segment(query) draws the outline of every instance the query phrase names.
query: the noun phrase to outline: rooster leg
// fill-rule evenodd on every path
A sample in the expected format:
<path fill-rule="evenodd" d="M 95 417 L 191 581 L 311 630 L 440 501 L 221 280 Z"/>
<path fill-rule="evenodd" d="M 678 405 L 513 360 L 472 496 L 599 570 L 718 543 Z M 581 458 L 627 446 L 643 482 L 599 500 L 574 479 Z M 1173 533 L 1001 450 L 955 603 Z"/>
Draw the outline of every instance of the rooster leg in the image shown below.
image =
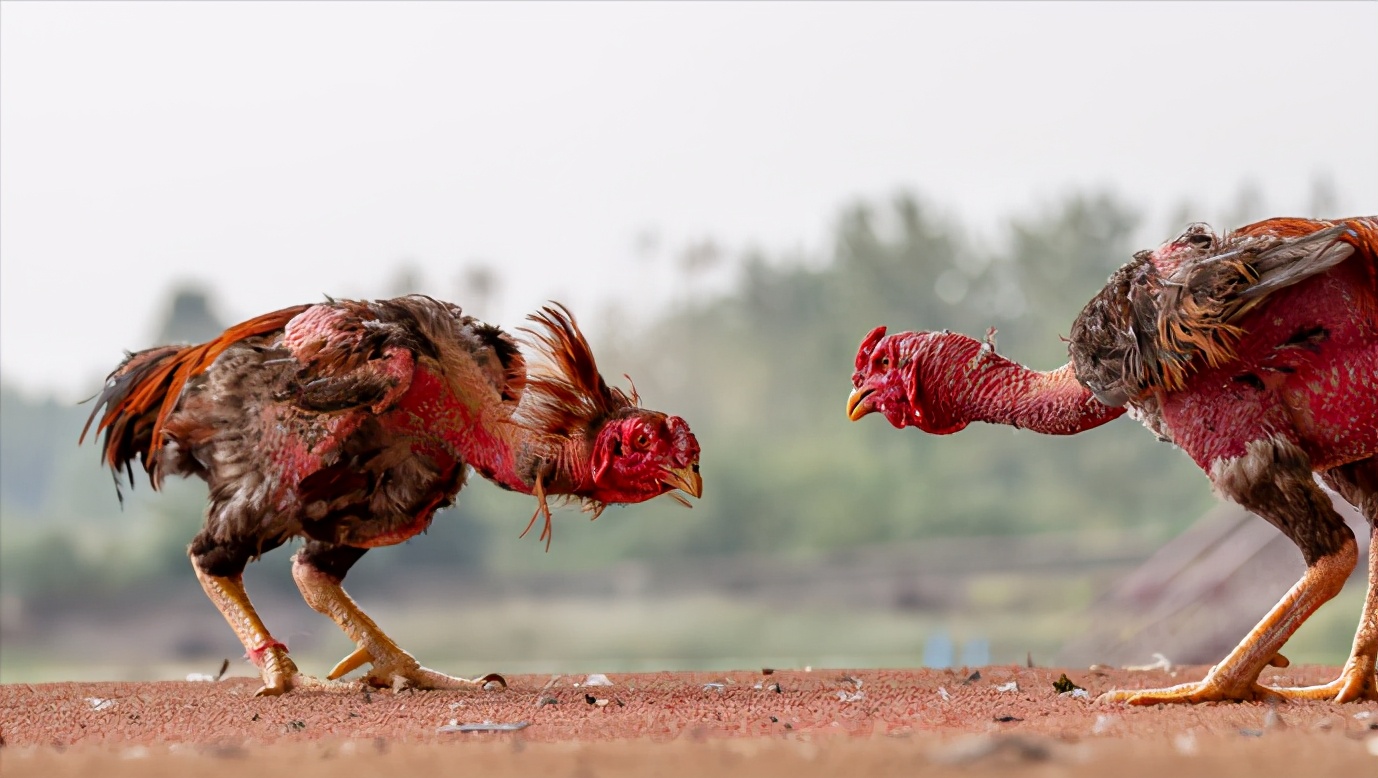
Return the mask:
<path fill-rule="evenodd" d="M 287 652 L 285 645 L 273 638 L 253 608 L 243 587 L 241 573 L 230 576 L 210 575 L 194 564 L 196 575 L 206 593 L 233 629 L 246 649 L 248 657 L 260 668 L 264 684 L 257 692 L 258 696 L 277 695 L 289 690 L 298 674 L 298 670 Z"/>
<path fill-rule="evenodd" d="M 281 544 L 270 540 L 227 540 L 208 529 L 197 534 L 188 549 L 194 571 L 204 590 L 234 631 L 246 650 L 248 658 L 260 669 L 264 685 L 257 691 L 258 695 L 279 695 L 293 688 L 305 686 L 322 686 L 326 683 L 300 674 L 288 654 L 286 646 L 271 635 L 251 604 L 242 583 L 242 572 L 250 559 Z"/>
<path fill-rule="evenodd" d="M 466 689 L 481 688 L 490 681 L 507 684 L 501 676 L 494 674 L 475 679 L 453 677 L 421 666 L 418 661 L 388 637 L 343 589 L 341 583 L 344 573 L 367 550 L 309 541 L 293 559 L 293 576 L 306 602 L 316 611 L 331 618 L 359 647 L 332 670 L 327 678 L 334 680 L 366 663 L 374 665 L 365 682 L 378 687 L 433 689 Z"/>
<path fill-rule="evenodd" d="M 1100 697 L 1102 701 L 1147 705 L 1172 702 L 1195 702 L 1233 700 L 1278 700 L 1301 695 L 1292 690 L 1276 690 L 1257 683 L 1261 670 L 1273 663 L 1286 641 L 1316 609 L 1339 592 L 1357 562 L 1357 547 L 1352 533 L 1313 478 L 1305 453 L 1283 440 L 1261 440 L 1250 444 L 1244 457 L 1217 465 L 1211 476 L 1220 491 L 1276 525 L 1301 548 L 1308 566 L 1304 575 L 1238 646 L 1201 681 L 1159 689 L 1110 691 Z M 1373 633 L 1362 628 L 1355 649 Z"/>
<path fill-rule="evenodd" d="M 1333 682 L 1319 686 L 1275 689 L 1277 693 L 1292 699 L 1312 699 L 1348 702 L 1362 699 L 1378 700 L 1378 679 L 1375 675 L 1378 664 L 1378 458 L 1371 458 L 1326 472 L 1323 476 L 1326 482 L 1362 513 L 1368 521 L 1370 533 L 1367 591 L 1366 598 L 1350 656 L 1339 677 Z"/>

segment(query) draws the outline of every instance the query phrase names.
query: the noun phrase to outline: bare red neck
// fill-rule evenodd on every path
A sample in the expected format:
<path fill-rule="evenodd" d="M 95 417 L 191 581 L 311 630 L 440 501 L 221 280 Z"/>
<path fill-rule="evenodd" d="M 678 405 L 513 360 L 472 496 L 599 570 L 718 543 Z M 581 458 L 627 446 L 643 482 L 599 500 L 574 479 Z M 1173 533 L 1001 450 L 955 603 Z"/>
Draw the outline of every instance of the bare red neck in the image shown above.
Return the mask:
<path fill-rule="evenodd" d="M 427 426 L 440 428 L 447 445 L 480 474 L 507 489 L 526 494 L 535 493 L 537 477 L 541 479 L 544 493 L 550 495 L 571 493 L 584 486 L 591 480 L 587 444 L 580 436 L 549 434 L 512 420 L 513 406 L 496 404 L 476 406 L 445 402 L 442 378 L 428 371 L 418 371 L 401 405 L 408 418 L 431 419 Z M 433 408 L 444 403 L 450 419 L 436 420 Z"/>
<path fill-rule="evenodd" d="M 587 452 L 579 439 L 540 433 L 514 423 L 502 422 L 472 431 L 467 449 L 469 463 L 482 474 L 505 488 L 526 494 L 534 494 L 537 478 L 541 479 L 543 492 L 548 495 L 570 494 L 586 486 L 591 477 Z"/>
<path fill-rule="evenodd" d="M 926 419 L 919 425 L 937 432 L 953 432 L 974 421 L 1013 426 L 1046 434 L 1069 435 L 1096 427 L 1122 415 L 1126 409 L 1102 404 L 1078 381 L 1070 364 L 1048 372 L 1033 370 L 996 354 L 993 347 L 964 335 L 949 333 L 922 333 L 914 345 L 918 380 L 917 403 Z"/>

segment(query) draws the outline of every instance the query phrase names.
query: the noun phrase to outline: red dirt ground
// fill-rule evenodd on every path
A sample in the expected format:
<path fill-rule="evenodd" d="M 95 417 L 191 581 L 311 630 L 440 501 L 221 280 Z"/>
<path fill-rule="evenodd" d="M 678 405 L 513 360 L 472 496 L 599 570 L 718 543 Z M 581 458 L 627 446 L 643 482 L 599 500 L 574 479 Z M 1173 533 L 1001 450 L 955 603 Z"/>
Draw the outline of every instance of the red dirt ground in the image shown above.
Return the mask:
<path fill-rule="evenodd" d="M 0 686 L 0 767 L 5 775 L 257 775 L 428 774 L 462 769 L 490 776 L 525 774 L 590 776 L 739 774 L 787 776 L 902 773 L 1003 774 L 1014 765 L 1031 774 L 1145 776 L 1172 770 L 1184 774 L 1378 775 L 1378 703 L 1218 704 L 1135 708 L 1058 695 L 1052 685 L 1064 670 L 1000 666 L 978 670 L 892 670 L 613 674 L 611 686 L 584 686 L 585 676 L 516 676 L 504 692 L 299 691 L 280 698 L 254 698 L 257 681 L 243 677 L 210 682 L 12 684 Z M 1164 685 L 1203 676 L 1200 667 L 1174 671 L 1066 670 L 1093 697 L 1106 689 Z M 1338 668 L 1304 667 L 1276 670 L 1264 679 L 1280 685 L 1330 681 Z M 529 723 L 517 732 L 459 732 L 458 724 Z"/>

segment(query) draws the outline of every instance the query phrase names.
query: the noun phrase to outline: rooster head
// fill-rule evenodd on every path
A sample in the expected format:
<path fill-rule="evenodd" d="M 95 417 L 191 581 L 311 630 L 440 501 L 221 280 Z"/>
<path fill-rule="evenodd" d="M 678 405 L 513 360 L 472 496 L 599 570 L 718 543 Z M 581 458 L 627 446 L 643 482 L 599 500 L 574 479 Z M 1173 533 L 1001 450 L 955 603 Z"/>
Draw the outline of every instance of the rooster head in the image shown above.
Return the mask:
<path fill-rule="evenodd" d="M 667 493 L 684 504 L 688 504 L 679 492 L 684 492 L 696 498 L 702 496 L 702 480 L 699 470 L 699 444 L 685 421 L 679 417 L 637 408 L 628 408 L 603 424 L 594 439 L 590 458 L 591 486 L 581 496 L 599 503 L 636 503 Z"/>
<path fill-rule="evenodd" d="M 689 505 L 681 492 L 697 498 L 702 495 L 702 480 L 699 470 L 699 444 L 684 419 L 640 407 L 638 395 L 609 385 L 599 372 L 591 350 L 569 311 L 556 303 L 529 317 L 541 330 L 525 329 L 529 342 L 544 358 L 529 377 L 519 414 L 525 423 L 543 432 L 568 439 L 570 456 L 577 459 L 567 470 L 583 476 L 574 478 L 562 492 L 583 500 L 586 508 L 598 513 L 606 503 L 638 503 L 667 493 L 683 504 Z"/>
<path fill-rule="evenodd" d="M 951 380 L 934 380 L 934 376 L 947 376 L 954 371 L 942 369 L 952 357 L 971 349 L 958 348 L 973 339 L 946 332 L 902 332 L 887 336 L 885 326 L 874 329 L 864 338 L 857 353 L 852 381 L 854 388 L 847 402 L 847 416 L 854 421 L 878 411 L 896 428 L 913 426 L 934 434 L 952 434 L 967 426 L 968 421 L 954 412 L 956 404 L 948 401 L 952 388 Z"/>

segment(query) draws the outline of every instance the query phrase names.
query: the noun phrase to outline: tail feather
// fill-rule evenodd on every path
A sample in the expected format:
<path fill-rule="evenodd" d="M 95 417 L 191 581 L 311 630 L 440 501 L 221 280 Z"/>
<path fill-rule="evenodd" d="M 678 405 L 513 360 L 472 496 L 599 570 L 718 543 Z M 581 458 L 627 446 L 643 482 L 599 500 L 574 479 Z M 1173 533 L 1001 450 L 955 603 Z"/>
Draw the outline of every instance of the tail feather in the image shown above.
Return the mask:
<path fill-rule="evenodd" d="M 83 442 L 98 414 L 105 408 L 95 429 L 96 436 L 103 433 L 102 458 L 118 478 L 122 470 L 127 472 L 132 486 L 134 457 L 142 457 L 142 465 L 155 489 L 160 485 L 158 454 L 164 442 L 162 431 L 168 417 L 174 410 L 188 381 L 209 367 L 220 354 L 237 342 L 282 329 L 291 319 L 311 306 L 301 305 L 265 314 L 232 327 L 213 340 L 194 346 L 161 346 L 130 354 L 108 378 L 82 431 L 79 443 Z"/>

